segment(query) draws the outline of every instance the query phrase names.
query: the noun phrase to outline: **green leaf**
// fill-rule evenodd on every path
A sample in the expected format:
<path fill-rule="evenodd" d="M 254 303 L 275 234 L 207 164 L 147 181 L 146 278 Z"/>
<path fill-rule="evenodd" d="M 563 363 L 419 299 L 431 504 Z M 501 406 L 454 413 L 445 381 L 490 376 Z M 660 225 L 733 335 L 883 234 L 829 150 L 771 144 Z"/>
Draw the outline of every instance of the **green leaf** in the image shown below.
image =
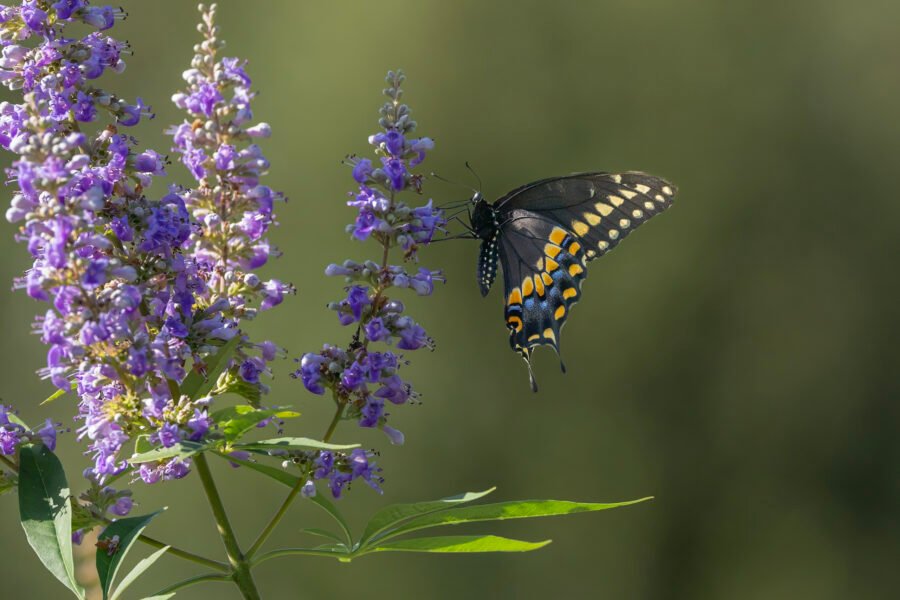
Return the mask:
<path fill-rule="evenodd" d="M 28 541 L 46 568 L 79 598 L 84 598 L 84 590 L 76 583 L 72 553 L 71 528 L 71 495 L 61 463 L 53 453 L 43 445 L 33 445 L 20 447 L 19 496 L 20 519 Z"/>
<path fill-rule="evenodd" d="M 207 448 L 207 445 L 195 442 L 187 441 L 183 441 L 177 443 L 172 446 L 167 448 L 161 447 L 133 455 L 127 460 L 132 464 L 138 464 L 163 460 L 179 457 L 183 460 L 200 452 Z"/>
<path fill-rule="evenodd" d="M 122 561 L 141 533 L 153 518 L 163 511 L 158 511 L 148 515 L 124 518 L 119 519 L 107 526 L 98 538 L 98 546 L 95 558 L 98 575 L 104 600 L 108 598 L 111 587 Z M 114 547 L 107 545 L 118 536 L 118 541 Z"/>
<path fill-rule="evenodd" d="M 649 497 L 636 500 L 614 503 L 585 503 L 551 500 L 536 500 L 512 501 L 451 509 L 414 518 L 377 536 L 381 540 L 392 538 L 405 533 L 432 527 L 477 522 L 564 515 L 605 510 L 634 504 L 648 500 Z"/>
<path fill-rule="evenodd" d="M 364 544 L 369 540 L 383 532 L 411 518 L 447 509 L 457 505 L 470 502 L 485 497 L 497 488 L 493 487 L 481 492 L 469 492 L 433 501 L 405 504 L 396 504 L 387 506 L 376 513 L 368 523 L 359 543 Z"/>
<path fill-rule="evenodd" d="M 220 452 L 216 452 L 217 455 L 227 460 L 263 474 L 291 488 L 295 486 L 299 480 L 299 478 L 288 473 L 284 470 L 267 465 L 251 461 L 228 456 L 227 454 Z"/>
<path fill-rule="evenodd" d="M 235 442 L 261 422 L 272 417 L 283 419 L 297 417 L 299 413 L 278 408 L 268 409 L 258 409 L 249 405 L 237 405 L 215 411 L 210 416 L 214 422 L 218 424 L 219 429 L 224 435 L 227 442 Z"/>
<path fill-rule="evenodd" d="M 136 437 L 135 442 L 134 450 L 134 454 L 142 454 L 153 450 L 154 448 L 153 444 L 149 440 L 149 434 L 143 434 Z"/>
<path fill-rule="evenodd" d="M 282 470 L 266 465 L 241 459 L 232 458 L 220 453 L 216 453 L 221 457 L 266 475 L 284 485 L 292 488 L 300 483 L 300 478 L 292 475 Z M 346 537 L 346 542 L 348 546 L 352 546 L 352 533 L 346 521 L 331 501 L 319 494 L 308 499 L 315 504 L 327 512 L 340 526 Z"/>
<path fill-rule="evenodd" d="M 340 526 L 346 537 L 346 546 L 353 547 L 353 540 L 351 531 L 347 522 L 337 509 L 333 503 L 321 494 L 317 494 L 309 499 L 310 501 L 318 506 L 328 513 Z"/>
<path fill-rule="evenodd" d="M 137 563 L 133 569 L 124 577 L 112 595 L 110 600 L 118 600 L 123 592 L 142 574 L 160 558 L 169 548 L 169 546 L 165 546 Z M 172 597 L 174 593 L 167 596 L 154 596 L 157 597 Z"/>
<path fill-rule="evenodd" d="M 358 444 L 343 445 L 337 444 L 333 444 L 302 437 L 296 438 L 277 438 L 233 445 L 234 449 L 270 451 L 283 449 L 320 450 L 350 450 L 361 446 Z"/>
<path fill-rule="evenodd" d="M 448 536 L 419 538 L 383 543 L 365 551 L 365 553 L 389 551 L 435 553 L 475 553 L 498 552 L 523 552 L 536 550 L 549 544 L 552 540 L 546 540 L 538 542 L 530 542 L 490 535 L 476 536 Z"/>
<path fill-rule="evenodd" d="M 171 593 L 159 595 L 155 595 L 151 597 L 144 598 L 143 600 L 167 600 L 173 597 L 177 594 L 174 592 Z"/>
<path fill-rule="evenodd" d="M 182 383 L 181 392 L 194 400 L 201 398 L 209 394 L 221 373 L 226 369 L 243 336 L 239 333 L 224 344 L 216 354 L 208 358 L 205 364 L 206 376 L 202 376 L 194 369 L 189 373 Z"/>
<path fill-rule="evenodd" d="M 52 394 L 40 403 L 41 407 L 42 406 L 49 403 L 61 397 L 69 391 L 75 392 L 77 389 L 77 384 L 72 383 L 69 390 L 58 389 Z"/>
<path fill-rule="evenodd" d="M 307 528 L 301 530 L 301 533 L 306 533 L 312 535 L 326 538 L 334 541 L 341 545 L 346 552 L 345 541 L 339 536 L 329 531 L 317 528 Z"/>
<path fill-rule="evenodd" d="M 12 412 L 6 414 L 9 421 L 26 429 L 27 430 L 31 429 L 19 416 Z"/>

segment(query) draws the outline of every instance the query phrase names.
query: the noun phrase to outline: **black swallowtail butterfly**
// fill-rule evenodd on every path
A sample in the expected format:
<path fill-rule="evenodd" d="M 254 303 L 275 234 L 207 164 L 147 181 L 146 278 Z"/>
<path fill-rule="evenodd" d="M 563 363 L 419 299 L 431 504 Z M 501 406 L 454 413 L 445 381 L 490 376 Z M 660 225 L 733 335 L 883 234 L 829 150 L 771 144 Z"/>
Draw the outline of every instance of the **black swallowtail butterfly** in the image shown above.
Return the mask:
<path fill-rule="evenodd" d="M 586 263 L 605 254 L 642 223 L 670 206 L 677 188 L 663 179 L 639 172 L 629 172 L 618 174 L 595 172 L 543 179 L 517 188 L 490 205 L 478 192 L 473 198 L 469 209 L 470 233 L 481 241 L 477 275 L 482 295 L 487 295 L 496 276 L 498 260 L 502 269 L 505 289 L 505 317 L 512 349 L 522 355 L 528 365 L 531 388 L 538 391 L 531 366 L 531 354 L 536 346 L 549 345 L 559 354 L 560 331 L 572 307 L 581 297 L 581 281 L 586 277 Z"/>

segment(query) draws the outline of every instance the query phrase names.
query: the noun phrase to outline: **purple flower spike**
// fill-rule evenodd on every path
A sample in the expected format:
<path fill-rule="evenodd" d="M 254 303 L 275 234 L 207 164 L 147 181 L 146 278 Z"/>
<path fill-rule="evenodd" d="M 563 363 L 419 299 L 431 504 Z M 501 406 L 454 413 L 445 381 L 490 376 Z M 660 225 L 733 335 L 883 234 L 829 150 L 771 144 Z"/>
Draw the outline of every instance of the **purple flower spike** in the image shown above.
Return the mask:
<path fill-rule="evenodd" d="M 355 324 L 352 341 L 345 347 L 326 346 L 321 352 L 303 354 L 295 375 L 311 393 L 322 394 L 328 389 L 360 427 L 381 429 L 393 445 L 405 442 L 403 433 L 387 424 L 390 416 L 385 407 L 408 404 L 418 396 L 398 372 L 409 363 L 396 353 L 378 348 L 378 344 L 395 344 L 398 349 L 408 351 L 434 346 L 424 329 L 405 313 L 404 303 L 390 297 L 395 289 L 409 288 L 419 296 L 429 296 L 434 292 L 435 282 L 444 281 L 442 273 L 420 266 L 415 274 L 389 263 L 392 249 L 408 260 L 416 260 L 418 249 L 430 243 L 435 233 L 443 228 L 446 222 L 443 213 L 429 201 L 423 206 L 411 207 L 405 201 L 405 192 L 411 189 L 421 193 L 422 176 L 412 171 L 435 145 L 430 138 L 411 136 L 416 124 L 410 118 L 409 107 L 400 103 L 402 72 L 390 72 L 388 76 L 387 101 L 380 111 L 383 130 L 369 137 L 378 159 L 351 157 L 352 176 L 358 187 L 347 204 L 356 210 L 354 221 L 346 228 L 355 240 L 376 241 L 379 246 L 373 260 L 329 264 L 325 275 L 345 277 L 348 284 L 345 299 L 329 304 L 343 325 Z M 313 480 L 326 480 L 333 496 L 339 498 L 353 480 L 361 479 L 380 493 L 382 480 L 369 452 L 354 449 L 349 455 L 322 451 L 313 459 L 307 457 L 295 464 L 313 464 L 304 474 L 311 474 Z"/>

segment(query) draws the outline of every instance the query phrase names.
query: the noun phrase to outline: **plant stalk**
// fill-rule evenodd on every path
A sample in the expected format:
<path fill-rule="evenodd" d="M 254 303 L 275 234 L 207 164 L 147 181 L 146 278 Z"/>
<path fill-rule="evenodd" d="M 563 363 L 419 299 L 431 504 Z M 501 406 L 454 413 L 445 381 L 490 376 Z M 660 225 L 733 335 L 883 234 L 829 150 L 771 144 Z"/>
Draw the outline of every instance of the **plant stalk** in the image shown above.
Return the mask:
<path fill-rule="evenodd" d="M 241 550 L 219 493 L 212 476 L 205 454 L 201 453 L 194 457 L 194 462 L 212 511 L 231 566 L 231 575 L 232 579 L 241 592 L 245 600 L 261 600 L 250 570 L 250 563 L 246 559 Z"/>

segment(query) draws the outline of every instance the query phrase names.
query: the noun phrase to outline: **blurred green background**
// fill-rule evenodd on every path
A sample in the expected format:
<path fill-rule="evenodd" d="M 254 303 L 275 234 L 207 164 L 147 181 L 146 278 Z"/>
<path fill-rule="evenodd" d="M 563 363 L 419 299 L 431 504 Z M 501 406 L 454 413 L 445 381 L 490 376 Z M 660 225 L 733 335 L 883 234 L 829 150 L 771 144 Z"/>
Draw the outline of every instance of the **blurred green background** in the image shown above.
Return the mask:
<path fill-rule="evenodd" d="M 300 294 L 248 326 L 255 336 L 274 340 L 296 354 L 348 338 L 324 303 L 341 295 L 341 282 L 321 274 L 328 262 L 375 255 L 375 246 L 350 243 L 343 227 L 353 216 L 343 201 L 353 182 L 340 161 L 347 152 L 367 153 L 366 136 L 375 131 L 384 71 L 401 65 L 409 75 L 405 93 L 424 134 L 438 142 L 426 166 L 456 180 L 472 180 L 462 163 L 471 160 L 493 198 L 530 179 L 582 170 L 644 170 L 669 178 L 681 188 L 677 205 L 595 264 L 562 341 L 569 374 L 562 377 L 549 350 L 536 355 L 541 394 L 531 395 L 522 361 L 509 350 L 499 294 L 480 298 L 474 276 L 477 247 L 472 241 L 439 244 L 421 254 L 423 265 L 444 269 L 450 282 L 429 299 L 403 298 L 439 344 L 436 353 L 416 353 L 410 374 L 425 404 L 393 410 L 393 422 L 408 436 L 405 447 L 389 447 L 382 434 L 344 425 L 337 438 L 379 447 L 387 481 L 383 498 L 358 485 L 341 504 L 355 524 L 388 502 L 420 500 L 497 485 L 496 498 L 552 497 L 610 502 L 654 494 L 654 502 L 612 512 L 496 526 L 497 532 L 527 539 L 554 538 L 554 545 L 533 554 L 460 557 L 380 555 L 345 565 L 318 559 L 272 561 L 259 568 L 258 579 L 265 598 L 713 598 L 888 598 L 900 588 L 900 473 L 897 280 L 900 132 L 900 5 L 896 2 L 629 2 L 244 2 L 220 1 L 220 22 L 230 55 L 246 57 L 259 94 L 254 111 L 275 133 L 263 146 L 273 165 L 268 183 L 290 196 L 272 240 L 285 252 L 265 273 L 295 282 Z M 129 19 L 113 31 L 136 49 L 123 76 L 101 80 L 108 89 L 152 103 L 158 118 L 133 131 L 150 148 L 169 149 L 161 130 L 182 117 L 169 101 L 192 54 L 196 16 L 192 2 L 131 3 Z M 20 292 L 0 294 L 2 398 L 18 406 L 27 420 L 72 419 L 71 399 L 39 409 L 52 387 L 30 374 L 44 364 L 44 349 L 28 327 L 39 307 Z M 196 476 L 179 482 L 135 489 L 139 513 L 170 506 L 149 532 L 190 549 L 221 552 Z M 19 529 L 14 496 L 0 497 L 1 578 L 4 598 L 63 598 L 64 588 L 43 573 Z M 285 491 L 246 472 L 215 464 L 242 540 L 249 540 L 276 507 Z M 318 436 L 328 423 L 330 404 L 288 377 L 293 362 L 279 363 L 270 402 L 293 405 L 305 414 L 288 432 Z M 0 281 L 9 281 L 28 265 L 25 247 L 13 243 L 9 224 L 0 238 Z M 273 541 L 300 546 L 299 528 L 324 524 L 313 508 L 300 503 Z M 136 590 L 145 594 L 194 571 L 167 557 Z M 69 434 L 59 444 L 76 487 L 85 460 Z M 440 204 L 468 196 L 467 191 L 433 179 L 425 191 Z M 178 598 L 238 598 L 234 589 L 214 584 L 185 590 Z M 169 170 L 185 181 L 179 164 Z"/>

